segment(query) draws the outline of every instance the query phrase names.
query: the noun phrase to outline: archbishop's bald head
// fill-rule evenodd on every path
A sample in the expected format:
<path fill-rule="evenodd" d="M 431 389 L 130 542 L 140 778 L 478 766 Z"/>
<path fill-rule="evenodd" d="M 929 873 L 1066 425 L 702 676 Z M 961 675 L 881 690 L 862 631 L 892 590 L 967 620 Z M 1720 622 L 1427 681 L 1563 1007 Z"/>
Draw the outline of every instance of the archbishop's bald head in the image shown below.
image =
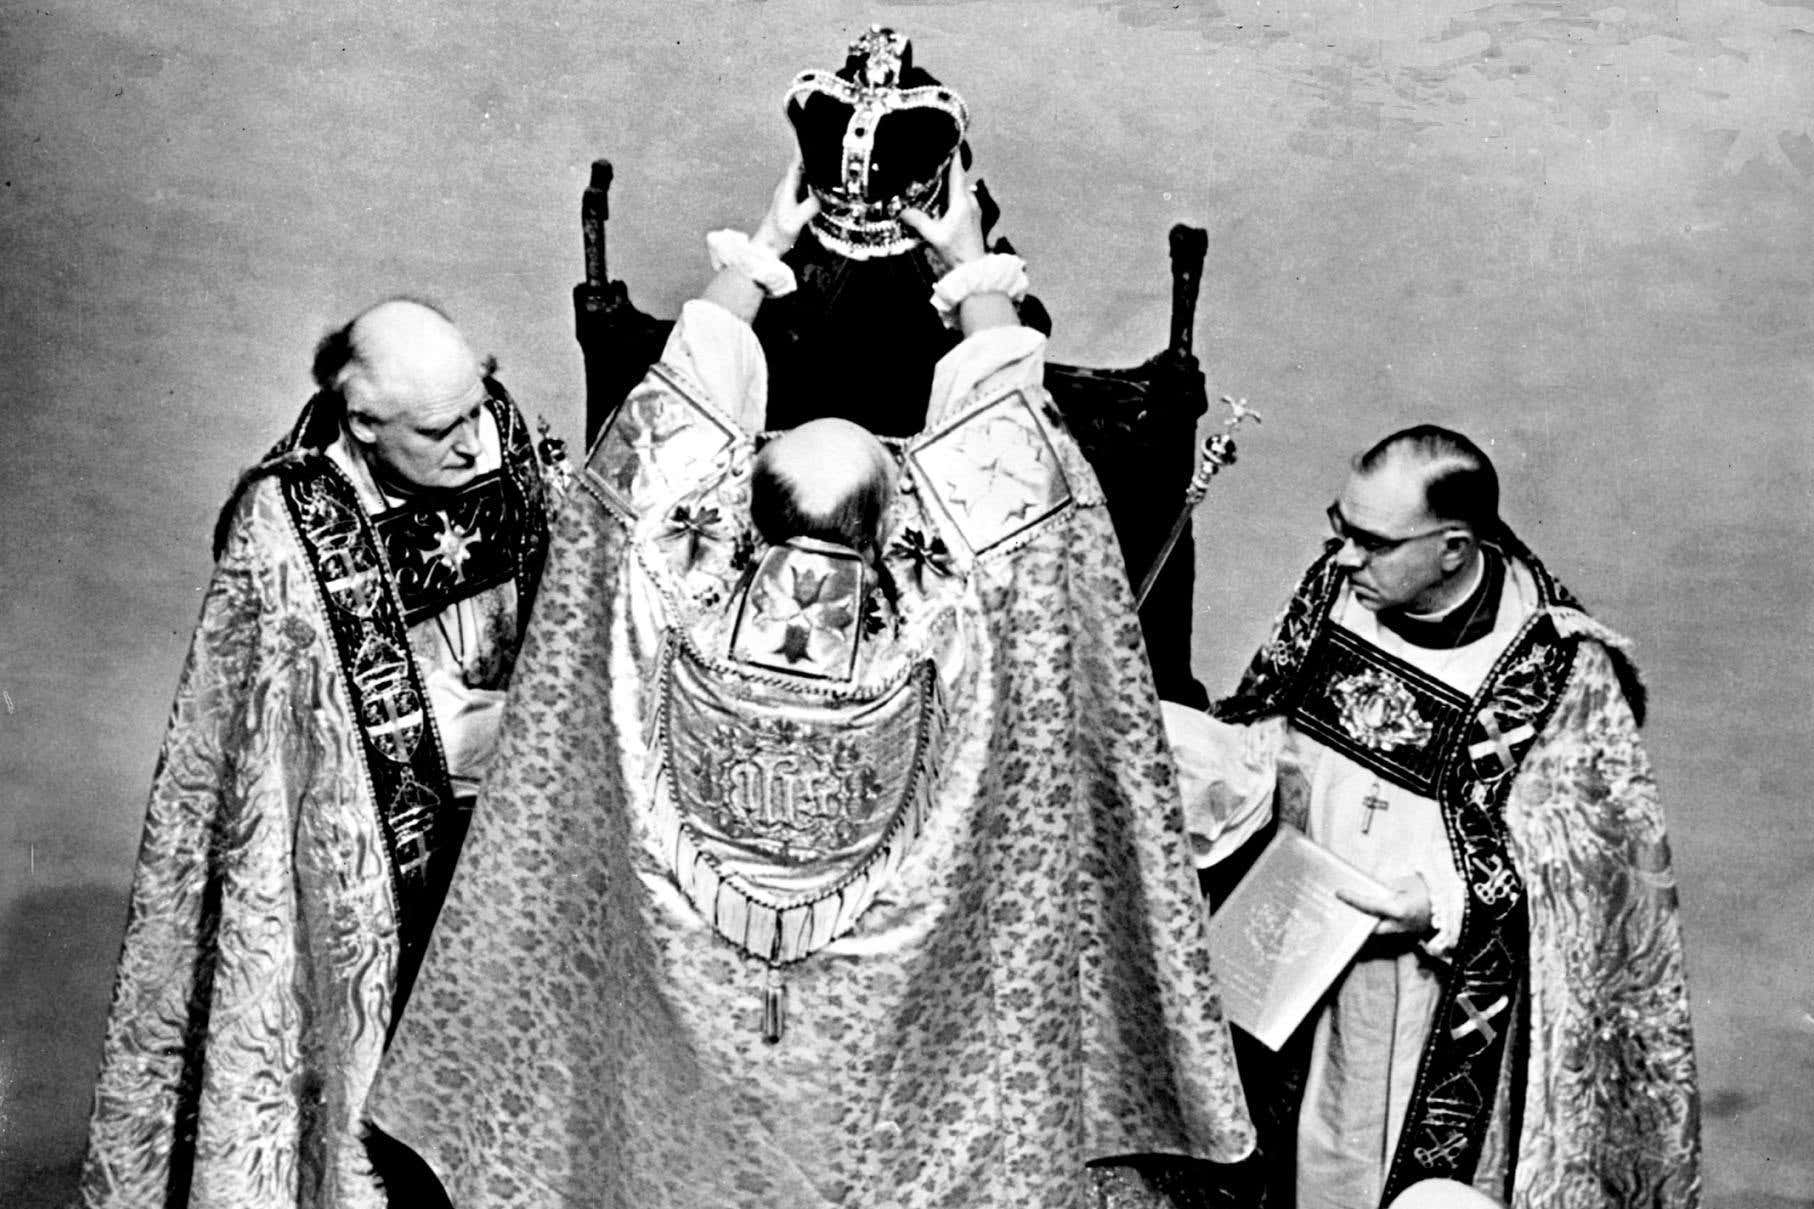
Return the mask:
<path fill-rule="evenodd" d="M 426 425 L 453 416 L 483 397 L 486 367 L 448 316 L 438 308 L 419 300 L 397 297 L 375 304 L 323 339 L 317 350 L 313 372 L 320 388 L 340 395 L 349 413 L 382 423 L 403 416 Z"/>
<path fill-rule="evenodd" d="M 360 455 L 389 490 L 463 488 L 477 473 L 486 446 L 484 408 L 492 362 L 481 361 L 444 311 L 418 300 L 396 296 L 374 305 L 320 341 L 314 363 L 321 423 L 336 422 L 346 436 L 349 450 Z"/>
<path fill-rule="evenodd" d="M 876 541 L 883 512 L 895 482 L 894 460 L 875 436 L 857 424 L 839 418 L 823 418 L 807 422 L 772 439 L 757 455 L 751 481 L 751 520 L 766 542 L 773 546 L 795 537 L 808 537 L 864 550 Z"/>

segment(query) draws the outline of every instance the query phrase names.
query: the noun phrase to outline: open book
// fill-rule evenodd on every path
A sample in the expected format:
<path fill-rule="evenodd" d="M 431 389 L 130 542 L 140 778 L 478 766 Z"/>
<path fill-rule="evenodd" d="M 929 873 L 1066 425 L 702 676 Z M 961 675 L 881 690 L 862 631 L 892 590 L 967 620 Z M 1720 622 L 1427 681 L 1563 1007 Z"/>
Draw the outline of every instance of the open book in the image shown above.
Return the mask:
<path fill-rule="evenodd" d="M 1282 826 L 1253 866 L 1211 918 L 1207 928 L 1224 1007 L 1229 1019 L 1269 1048 L 1277 1051 L 1349 965 L 1377 923 L 1377 918 L 1341 902 L 1335 895 L 1336 888 L 1362 889 L 1379 883 L 1292 828 Z"/>

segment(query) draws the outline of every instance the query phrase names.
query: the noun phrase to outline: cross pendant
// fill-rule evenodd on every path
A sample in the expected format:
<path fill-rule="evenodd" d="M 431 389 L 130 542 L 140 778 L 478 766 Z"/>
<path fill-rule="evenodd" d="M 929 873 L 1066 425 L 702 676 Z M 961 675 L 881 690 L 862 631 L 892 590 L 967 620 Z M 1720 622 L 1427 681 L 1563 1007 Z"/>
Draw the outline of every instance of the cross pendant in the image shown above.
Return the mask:
<path fill-rule="evenodd" d="M 1362 834 L 1369 834 L 1376 814 L 1388 810 L 1389 802 L 1383 796 L 1380 785 L 1376 782 L 1360 805 L 1367 811 L 1361 829 Z"/>

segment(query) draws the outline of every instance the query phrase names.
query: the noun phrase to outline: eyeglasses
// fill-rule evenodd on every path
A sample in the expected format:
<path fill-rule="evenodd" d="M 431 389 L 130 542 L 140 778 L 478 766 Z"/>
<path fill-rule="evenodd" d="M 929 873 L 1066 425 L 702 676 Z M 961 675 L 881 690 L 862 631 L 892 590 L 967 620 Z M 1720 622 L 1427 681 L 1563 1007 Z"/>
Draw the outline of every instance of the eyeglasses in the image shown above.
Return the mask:
<path fill-rule="evenodd" d="M 1325 511 L 1335 541 L 1343 545 L 1351 542 L 1361 553 L 1369 558 L 1388 554 L 1413 541 L 1447 532 L 1452 526 L 1446 525 L 1397 538 L 1387 537 L 1351 526 L 1342 515 L 1338 504 L 1332 502 Z"/>

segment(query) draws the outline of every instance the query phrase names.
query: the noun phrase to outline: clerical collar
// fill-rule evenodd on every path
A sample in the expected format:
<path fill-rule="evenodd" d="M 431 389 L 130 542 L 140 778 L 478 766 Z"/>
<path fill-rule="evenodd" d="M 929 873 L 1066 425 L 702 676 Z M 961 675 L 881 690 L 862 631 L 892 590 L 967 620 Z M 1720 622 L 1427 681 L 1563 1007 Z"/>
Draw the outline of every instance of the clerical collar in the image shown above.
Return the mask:
<path fill-rule="evenodd" d="M 379 458 L 365 453 L 364 449 L 355 445 L 373 484 L 385 498 L 389 506 L 437 506 L 457 496 L 466 484 L 455 488 L 431 487 L 415 483 L 392 470 Z"/>
<path fill-rule="evenodd" d="M 362 479 L 361 492 L 370 491 L 367 506 L 386 511 L 401 509 L 441 509 L 447 507 L 484 475 L 480 475 L 456 487 L 428 487 L 413 483 L 392 471 L 343 430 L 338 444 L 344 452 L 347 465 L 356 470 L 356 478 Z"/>
<path fill-rule="evenodd" d="M 1505 576 L 1504 562 L 1492 549 L 1482 546 L 1478 583 L 1463 600 L 1443 612 L 1432 615 L 1413 615 L 1400 610 L 1382 610 L 1376 617 L 1382 626 L 1410 644 L 1429 649 L 1452 649 L 1467 645 L 1487 636 L 1495 628 Z"/>

